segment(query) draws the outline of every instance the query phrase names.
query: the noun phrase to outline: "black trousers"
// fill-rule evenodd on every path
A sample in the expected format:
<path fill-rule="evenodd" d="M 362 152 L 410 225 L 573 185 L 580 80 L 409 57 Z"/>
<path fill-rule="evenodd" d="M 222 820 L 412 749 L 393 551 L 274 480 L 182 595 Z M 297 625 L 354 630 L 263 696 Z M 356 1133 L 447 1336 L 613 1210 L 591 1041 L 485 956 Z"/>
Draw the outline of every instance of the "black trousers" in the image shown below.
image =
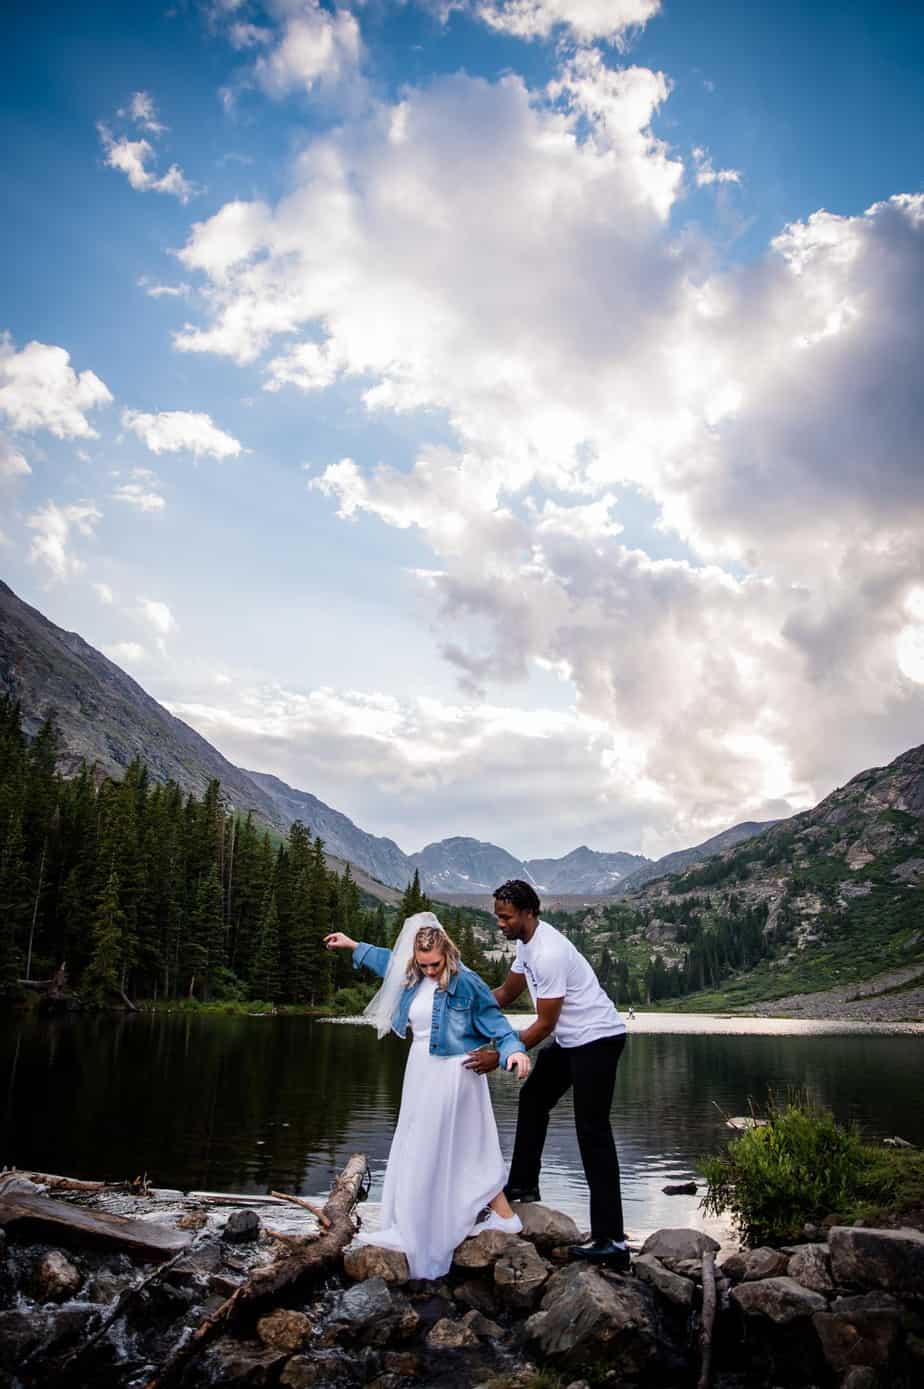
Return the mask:
<path fill-rule="evenodd" d="M 617 1068 L 626 1041 L 625 1034 L 597 1040 L 574 1048 L 563 1048 L 553 1041 L 538 1052 L 532 1072 L 523 1085 L 519 1101 L 516 1134 L 508 1184 L 512 1188 L 530 1188 L 538 1186 L 542 1154 L 551 1111 L 569 1088 L 573 1088 L 574 1119 L 582 1163 L 590 1192 L 591 1233 L 594 1239 L 624 1240 L 624 1233 L 619 1164 L 609 1118 Z"/>

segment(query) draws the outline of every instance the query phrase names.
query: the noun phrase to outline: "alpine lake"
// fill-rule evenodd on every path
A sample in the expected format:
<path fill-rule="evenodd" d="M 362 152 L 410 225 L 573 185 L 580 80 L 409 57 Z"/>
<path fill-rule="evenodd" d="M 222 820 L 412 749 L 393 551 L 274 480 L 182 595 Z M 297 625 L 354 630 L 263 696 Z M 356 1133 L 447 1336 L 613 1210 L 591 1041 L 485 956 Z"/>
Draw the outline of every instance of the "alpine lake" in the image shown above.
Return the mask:
<path fill-rule="evenodd" d="M 0 1163 L 87 1179 L 125 1180 L 145 1174 L 153 1186 L 238 1193 L 288 1192 L 308 1197 L 323 1195 L 352 1152 L 366 1153 L 373 1177 L 369 1200 L 361 1210 L 367 1228 L 375 1228 L 381 1184 L 399 1106 L 407 1043 L 392 1035 L 379 1042 L 373 1028 L 353 1020 L 328 1021 L 302 1016 L 153 1013 L 119 1016 L 72 1016 L 52 1021 L 5 1018 L 0 1025 Z M 897 1135 L 918 1146 L 924 1144 L 924 1023 L 877 1028 L 867 1024 L 642 1013 L 628 1023 L 629 1041 L 620 1065 L 612 1114 L 621 1166 L 627 1230 L 633 1243 L 660 1226 L 695 1226 L 727 1239 L 727 1226 L 701 1213 L 699 1163 L 733 1137 L 722 1116 L 747 1114 L 752 1101 L 759 1113 L 771 1090 L 780 1100 L 796 1089 L 846 1123 L 854 1122 L 867 1142 Z M 589 1210 L 568 1097 L 552 1115 L 543 1166 L 542 1199 L 587 1227 Z M 499 1070 L 488 1078 L 504 1155 L 512 1150 L 518 1085 Z M 698 1181 L 699 1194 L 665 1195 L 663 1186 Z M 527 1015 L 514 1015 L 514 1026 L 526 1026 Z"/>

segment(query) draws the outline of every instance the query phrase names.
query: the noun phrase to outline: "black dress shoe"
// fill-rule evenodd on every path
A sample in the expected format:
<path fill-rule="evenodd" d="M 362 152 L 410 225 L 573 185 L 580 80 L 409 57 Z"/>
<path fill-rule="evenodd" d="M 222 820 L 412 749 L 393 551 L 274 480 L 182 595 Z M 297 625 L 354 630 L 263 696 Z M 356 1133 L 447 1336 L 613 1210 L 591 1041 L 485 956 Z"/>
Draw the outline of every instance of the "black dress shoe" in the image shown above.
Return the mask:
<path fill-rule="evenodd" d="M 631 1263 L 629 1250 L 611 1240 L 597 1239 L 587 1244 L 569 1246 L 569 1255 L 573 1258 L 601 1265 L 619 1272 L 629 1272 Z"/>
<path fill-rule="evenodd" d="M 541 1201 L 541 1196 L 538 1186 L 529 1188 L 508 1186 L 504 1188 L 504 1195 L 510 1203 L 537 1203 Z"/>

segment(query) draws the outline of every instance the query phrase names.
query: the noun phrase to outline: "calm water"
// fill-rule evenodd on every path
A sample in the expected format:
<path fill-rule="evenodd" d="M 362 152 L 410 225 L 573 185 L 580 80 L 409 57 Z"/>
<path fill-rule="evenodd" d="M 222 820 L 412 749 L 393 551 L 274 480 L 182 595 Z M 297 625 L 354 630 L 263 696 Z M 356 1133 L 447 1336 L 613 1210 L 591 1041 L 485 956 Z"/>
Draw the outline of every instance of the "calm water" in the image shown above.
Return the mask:
<path fill-rule="evenodd" d="M 247 1192 L 281 1189 L 307 1195 L 324 1192 L 351 1152 L 366 1152 L 373 1172 L 372 1202 L 377 1199 L 399 1103 L 407 1044 L 392 1036 L 380 1042 L 367 1026 L 294 1017 L 191 1017 L 177 1014 L 0 1024 L 0 1163 L 90 1178 L 124 1179 L 145 1172 L 156 1186 Z M 633 1022 L 618 1077 L 613 1116 L 622 1168 L 627 1227 L 636 1238 L 661 1225 L 704 1224 L 696 1197 L 664 1196 L 663 1184 L 695 1177 L 701 1156 L 718 1150 L 729 1135 L 720 1114 L 747 1113 L 747 1100 L 799 1085 L 842 1120 L 855 1120 L 870 1140 L 895 1134 L 924 1145 L 924 1025 L 874 1033 L 867 1025 L 642 1015 Z M 543 1198 L 587 1224 L 587 1209 L 570 1105 L 566 1099 L 552 1117 L 543 1170 Z M 496 1072 L 489 1081 L 505 1155 L 512 1148 L 517 1082 Z"/>

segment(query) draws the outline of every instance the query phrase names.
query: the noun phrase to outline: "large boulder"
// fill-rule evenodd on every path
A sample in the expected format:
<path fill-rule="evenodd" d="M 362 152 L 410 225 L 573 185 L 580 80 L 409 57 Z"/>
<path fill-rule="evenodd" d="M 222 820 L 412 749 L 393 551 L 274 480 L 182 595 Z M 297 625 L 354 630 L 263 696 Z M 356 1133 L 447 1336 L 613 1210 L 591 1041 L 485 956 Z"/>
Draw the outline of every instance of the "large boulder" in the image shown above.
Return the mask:
<path fill-rule="evenodd" d="M 84 1278 L 76 1267 L 60 1250 L 49 1250 L 38 1259 L 32 1273 L 32 1284 L 36 1299 L 41 1302 L 62 1302 L 75 1296 L 82 1284 Z"/>
<path fill-rule="evenodd" d="M 426 1337 L 427 1346 L 435 1350 L 457 1350 L 478 1346 L 478 1336 L 472 1328 L 462 1322 L 445 1317 L 437 1321 L 431 1328 Z"/>
<path fill-rule="evenodd" d="M 636 1258 L 633 1265 L 635 1274 L 654 1288 L 671 1302 L 687 1309 L 692 1306 L 694 1298 L 694 1284 L 689 1277 L 682 1276 L 669 1270 L 652 1254 L 643 1254 Z"/>
<path fill-rule="evenodd" d="M 226 1222 L 220 1236 L 224 1241 L 232 1243 L 241 1243 L 252 1242 L 258 1239 L 261 1233 L 261 1223 L 259 1217 L 255 1211 L 248 1208 L 233 1211 Z"/>
<path fill-rule="evenodd" d="M 583 1264 L 574 1263 L 553 1274 L 546 1286 L 540 1310 L 529 1317 L 525 1327 L 525 1339 L 541 1359 L 557 1364 L 579 1364 L 597 1359 L 605 1352 L 607 1359 L 619 1364 L 621 1374 L 629 1376 L 640 1373 L 658 1357 L 658 1315 L 654 1296 L 646 1286 L 635 1279 L 603 1274 Z"/>
<path fill-rule="evenodd" d="M 882 1369 L 890 1364 L 902 1339 L 902 1316 L 900 1306 L 887 1294 L 869 1293 L 857 1296 L 837 1298 L 829 1311 L 816 1313 L 813 1319 L 827 1363 L 836 1374 L 842 1375 L 855 1365 Z"/>
<path fill-rule="evenodd" d="M 880 1288 L 900 1295 L 924 1298 L 924 1233 L 910 1228 L 888 1229 L 873 1229 L 840 1226 L 831 1228 L 828 1238 L 832 1274 L 836 1284 L 866 1288 Z"/>
<path fill-rule="evenodd" d="M 413 1334 L 419 1323 L 419 1316 L 403 1294 L 390 1288 L 383 1278 L 377 1277 L 354 1285 L 341 1295 L 333 1311 L 332 1320 L 342 1326 L 349 1336 L 366 1345 L 384 1345 L 395 1339 L 403 1339 Z"/>
<path fill-rule="evenodd" d="M 834 1287 L 830 1266 L 830 1259 L 827 1244 L 811 1243 L 796 1248 L 790 1255 L 787 1270 L 788 1275 L 803 1286 L 822 1294 L 832 1292 Z"/>
<path fill-rule="evenodd" d="M 720 1247 L 719 1243 L 702 1231 L 682 1228 L 662 1228 L 652 1233 L 643 1243 L 641 1254 L 650 1254 L 671 1267 L 676 1263 L 692 1259 L 701 1259 L 703 1253 L 709 1251 L 716 1252 Z"/>
<path fill-rule="evenodd" d="M 345 1251 L 343 1258 L 345 1274 L 354 1281 L 364 1281 L 378 1276 L 391 1285 L 402 1285 L 408 1282 L 410 1275 L 408 1262 L 405 1254 L 400 1251 L 364 1244 L 355 1246 Z"/>
<path fill-rule="evenodd" d="M 494 1279 L 496 1291 L 501 1302 L 511 1309 L 523 1311 L 532 1309 L 538 1301 L 542 1289 L 549 1277 L 549 1268 L 532 1244 L 518 1239 L 504 1251 L 494 1264 Z"/>
<path fill-rule="evenodd" d="M 544 1253 L 561 1246 L 581 1242 L 583 1234 L 573 1220 L 563 1213 L 539 1203 L 531 1203 L 518 1206 L 517 1210 L 523 1226 L 522 1237 L 534 1244 L 539 1251 Z"/>
<path fill-rule="evenodd" d="M 742 1283 L 732 1289 L 730 1299 L 746 1316 L 766 1318 L 777 1325 L 783 1325 L 827 1310 L 827 1302 L 821 1295 L 803 1287 L 793 1279 L 786 1276 Z"/>
<path fill-rule="evenodd" d="M 456 1268 L 468 1272 L 481 1272 L 492 1269 L 497 1260 L 512 1244 L 519 1243 L 518 1236 L 501 1231 L 489 1229 L 466 1239 L 454 1250 L 453 1263 Z"/>

